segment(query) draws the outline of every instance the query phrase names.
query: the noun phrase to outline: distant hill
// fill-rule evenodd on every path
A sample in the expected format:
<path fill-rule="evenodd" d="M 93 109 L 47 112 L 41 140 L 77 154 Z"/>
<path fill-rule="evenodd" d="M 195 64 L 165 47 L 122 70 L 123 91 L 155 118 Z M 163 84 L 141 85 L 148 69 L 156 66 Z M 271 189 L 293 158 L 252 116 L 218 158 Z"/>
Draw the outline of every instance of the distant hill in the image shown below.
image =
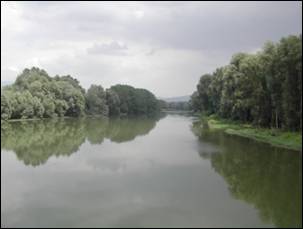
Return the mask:
<path fill-rule="evenodd" d="M 188 102 L 190 99 L 190 95 L 186 95 L 186 96 L 173 97 L 167 98 L 158 98 L 167 102 Z"/>

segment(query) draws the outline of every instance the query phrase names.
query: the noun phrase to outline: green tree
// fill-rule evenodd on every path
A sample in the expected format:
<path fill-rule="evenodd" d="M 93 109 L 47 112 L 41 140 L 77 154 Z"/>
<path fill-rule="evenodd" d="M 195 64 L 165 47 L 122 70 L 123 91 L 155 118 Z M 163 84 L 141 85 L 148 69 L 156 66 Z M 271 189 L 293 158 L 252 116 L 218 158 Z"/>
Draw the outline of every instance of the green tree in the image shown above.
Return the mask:
<path fill-rule="evenodd" d="M 153 115 L 157 113 L 160 109 L 159 104 L 158 106 L 158 101 L 154 95 L 152 93 L 145 89 L 139 89 L 126 85 L 116 85 L 109 88 L 113 91 L 118 95 L 120 102 L 119 106 L 121 115 Z"/>
<path fill-rule="evenodd" d="M 10 119 L 12 112 L 12 108 L 9 100 L 7 96 L 1 92 L 1 120 L 6 120 Z"/>
<path fill-rule="evenodd" d="M 54 102 L 55 106 L 55 110 L 56 114 L 60 117 L 63 117 L 65 114 L 68 108 L 68 105 L 66 101 L 64 100 L 56 99 Z"/>
<path fill-rule="evenodd" d="M 42 102 L 44 109 L 44 117 L 48 118 L 50 117 L 54 117 L 56 116 L 55 109 L 55 105 L 53 100 L 49 97 L 45 97 Z"/>
<path fill-rule="evenodd" d="M 213 74 L 211 82 L 209 86 L 209 92 L 210 102 L 214 113 L 218 113 L 220 109 L 221 94 L 223 86 L 223 74 L 224 68 L 218 68 Z"/>
<path fill-rule="evenodd" d="M 199 97 L 199 95 L 197 91 L 195 91 L 191 96 L 189 103 L 190 105 L 190 109 L 191 109 L 195 112 L 201 111 L 201 103 Z"/>
<path fill-rule="evenodd" d="M 67 116 L 78 117 L 84 114 L 85 110 L 85 97 L 81 90 L 77 89 L 70 84 L 66 83 L 64 88 L 63 91 L 63 98 L 66 102 L 68 104 L 68 108 L 66 112 L 66 114 Z"/>
<path fill-rule="evenodd" d="M 197 86 L 197 90 L 201 105 L 201 111 L 205 113 L 209 114 L 213 113 L 213 108 L 211 105 L 209 89 L 212 79 L 212 75 L 208 74 L 204 74 L 206 75 L 202 75 L 199 82 Z"/>
<path fill-rule="evenodd" d="M 237 71 L 236 66 L 232 65 L 231 65 L 224 67 L 223 82 L 222 91 L 220 103 L 220 109 L 219 113 L 222 117 L 227 118 L 233 118 L 234 116 L 235 93 L 236 87 L 236 77 Z"/>
<path fill-rule="evenodd" d="M 302 41 L 301 37 L 294 36 L 290 36 L 286 38 L 282 38 L 277 48 L 277 53 L 279 57 L 279 74 L 283 75 L 284 81 L 282 87 L 282 105 L 285 122 L 284 124 L 285 128 L 292 130 L 298 130 L 300 126 L 300 114 L 302 94 L 301 87 L 300 82 L 301 84 L 302 72 Z"/>
<path fill-rule="evenodd" d="M 109 111 L 108 112 L 108 107 L 106 103 L 106 94 L 102 86 L 92 85 L 91 85 L 86 94 L 86 101 L 87 109 L 88 113 L 93 114 L 97 114 L 107 116 Z"/>
<path fill-rule="evenodd" d="M 119 116 L 120 114 L 120 100 L 118 94 L 114 91 L 110 89 L 107 89 L 106 92 L 106 101 L 109 111 L 109 116 Z"/>

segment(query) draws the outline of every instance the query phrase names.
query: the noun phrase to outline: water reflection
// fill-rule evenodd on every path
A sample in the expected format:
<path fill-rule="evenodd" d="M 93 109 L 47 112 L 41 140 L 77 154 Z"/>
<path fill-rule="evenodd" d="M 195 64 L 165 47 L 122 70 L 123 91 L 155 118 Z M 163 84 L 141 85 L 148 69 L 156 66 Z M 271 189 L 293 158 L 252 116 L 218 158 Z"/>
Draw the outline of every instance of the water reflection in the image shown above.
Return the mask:
<path fill-rule="evenodd" d="M 140 117 L 142 118 L 117 119 L 95 118 L 71 119 L 59 120 L 61 119 L 53 120 L 29 121 L 9 123 L 2 123 L 1 128 L 1 149 L 10 150 L 14 151 L 18 159 L 24 162 L 25 165 L 37 166 L 43 164 L 52 156 L 68 156 L 78 151 L 80 146 L 84 143 L 86 139 L 92 144 L 101 144 L 106 138 L 113 142 L 120 143 L 132 140 L 141 135 L 146 135 L 155 127 L 156 123 L 161 117 L 150 118 Z"/>
<path fill-rule="evenodd" d="M 233 136 L 229 136 L 221 132 L 215 132 L 206 130 L 201 131 L 199 127 L 200 123 L 194 123 L 192 131 L 198 136 L 201 141 L 211 143 L 219 147 L 218 151 L 205 152 L 203 147 L 199 153 L 201 157 L 209 159 L 214 170 L 222 176 L 228 184 L 229 190 L 234 198 L 242 200 L 251 204 L 258 210 L 260 217 L 264 222 L 272 223 L 278 227 L 302 227 L 302 153 L 273 147 L 247 139 Z"/>

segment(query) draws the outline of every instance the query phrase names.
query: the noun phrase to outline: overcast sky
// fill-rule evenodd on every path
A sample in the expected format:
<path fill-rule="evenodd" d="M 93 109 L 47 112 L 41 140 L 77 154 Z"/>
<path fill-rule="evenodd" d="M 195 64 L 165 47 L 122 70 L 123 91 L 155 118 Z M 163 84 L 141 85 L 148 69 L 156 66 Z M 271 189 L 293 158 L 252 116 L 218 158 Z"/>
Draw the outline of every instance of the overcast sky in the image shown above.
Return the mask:
<path fill-rule="evenodd" d="M 35 66 L 45 69 L 51 76 L 69 74 L 79 80 L 82 86 L 87 88 L 92 84 L 100 84 L 106 88 L 119 83 L 147 89 L 153 92 L 156 96 L 169 97 L 187 95 L 193 92 L 199 79 L 202 74 L 212 72 L 217 68 L 228 63 L 232 55 L 236 52 L 256 52 L 268 40 L 277 41 L 283 36 L 302 33 L 302 2 L 155 2 L 113 2 L 1 2 L 1 81 L 13 82 L 18 74 L 25 68 Z"/>

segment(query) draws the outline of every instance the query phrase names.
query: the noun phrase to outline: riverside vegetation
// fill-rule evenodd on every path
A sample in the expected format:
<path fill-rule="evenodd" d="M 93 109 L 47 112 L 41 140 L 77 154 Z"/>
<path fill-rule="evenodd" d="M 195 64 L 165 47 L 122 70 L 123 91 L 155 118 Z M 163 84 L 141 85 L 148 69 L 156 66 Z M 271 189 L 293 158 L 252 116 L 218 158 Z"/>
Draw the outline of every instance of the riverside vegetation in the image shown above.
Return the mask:
<path fill-rule="evenodd" d="M 206 74 L 201 77 L 196 90 L 191 97 L 191 105 L 193 110 L 198 113 L 202 113 L 205 117 L 213 115 L 205 119 L 211 122 L 209 126 L 218 129 L 223 129 L 230 134 L 235 134 L 268 142 L 275 145 L 288 147 L 298 149 L 302 148 L 302 66 L 302 36 L 296 36 L 292 35 L 281 39 L 278 43 L 267 42 L 264 46 L 263 49 L 255 54 L 239 53 L 234 55 L 228 65 L 219 68 L 211 74 Z"/>
<path fill-rule="evenodd" d="M 120 116 L 145 115 L 152 115 L 157 113 L 160 109 L 158 101 L 152 93 L 147 90 L 135 88 L 127 85 L 115 85 L 108 89 L 104 90 L 102 86 L 98 85 L 93 85 L 86 91 L 80 85 L 78 80 L 69 76 L 60 76 L 50 77 L 45 70 L 34 67 L 33 68 L 24 70 L 17 78 L 14 84 L 1 88 L 1 120 L 18 119 L 46 118 L 61 117 L 67 116 L 72 117 L 79 117 L 85 115 Z"/>

